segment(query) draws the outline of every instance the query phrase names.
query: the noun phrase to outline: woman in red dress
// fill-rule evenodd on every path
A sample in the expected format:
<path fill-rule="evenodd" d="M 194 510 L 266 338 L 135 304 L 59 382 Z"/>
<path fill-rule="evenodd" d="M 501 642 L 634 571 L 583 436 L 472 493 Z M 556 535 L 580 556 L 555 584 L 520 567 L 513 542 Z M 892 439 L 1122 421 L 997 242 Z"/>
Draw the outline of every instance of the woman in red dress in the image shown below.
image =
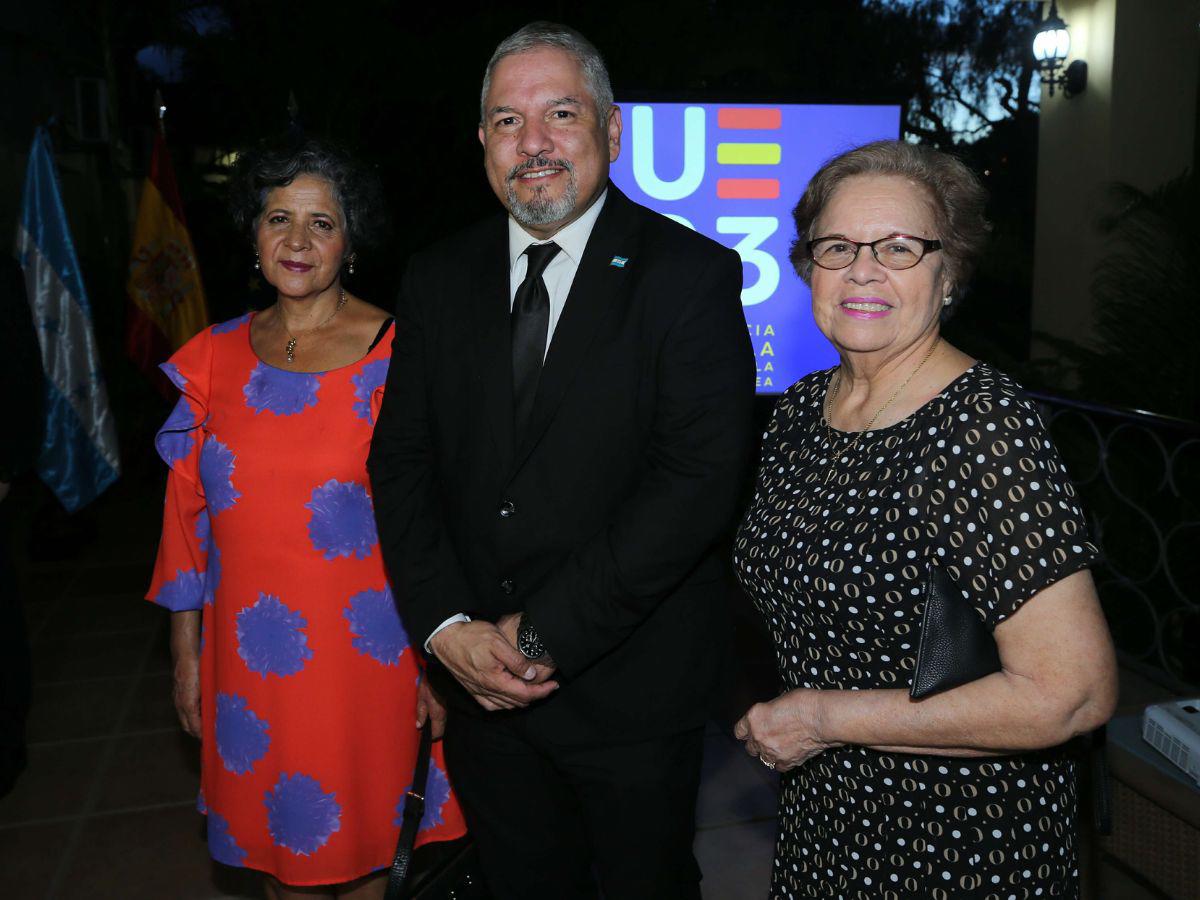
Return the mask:
<path fill-rule="evenodd" d="M 192 339 L 162 367 L 183 395 L 155 441 L 169 471 L 162 540 L 148 599 L 170 610 L 175 702 L 184 729 L 202 740 L 201 811 L 206 813 L 209 850 L 216 861 L 263 871 L 268 897 L 381 897 L 415 760 L 419 723 L 430 715 L 438 729 L 443 714 L 422 680 L 420 663 L 398 616 L 381 560 L 365 463 L 390 359 L 393 322 L 382 310 L 344 291 L 340 276 L 372 229 L 379 196 L 369 176 L 335 147 L 312 140 L 243 155 L 235 183 L 235 211 L 253 238 L 257 268 L 278 293 L 276 303 L 261 312 L 212 326 Z M 418 843 L 455 838 L 465 830 L 436 744 Z"/>

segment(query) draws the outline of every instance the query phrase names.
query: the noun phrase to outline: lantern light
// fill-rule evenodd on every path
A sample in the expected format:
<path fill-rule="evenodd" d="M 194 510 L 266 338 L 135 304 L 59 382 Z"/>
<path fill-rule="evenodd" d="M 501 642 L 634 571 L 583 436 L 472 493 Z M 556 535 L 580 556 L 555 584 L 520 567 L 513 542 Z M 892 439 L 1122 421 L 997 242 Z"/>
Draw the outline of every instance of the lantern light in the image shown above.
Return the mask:
<path fill-rule="evenodd" d="M 1070 52 L 1070 35 L 1066 24 L 1058 14 L 1056 0 L 1051 0 L 1049 13 L 1036 32 L 1032 46 L 1033 54 L 1041 74 L 1041 79 L 1049 94 L 1053 96 L 1057 87 L 1062 87 L 1067 98 L 1074 96 L 1086 89 L 1087 71 L 1086 61 L 1078 60 L 1072 62 L 1063 73 L 1059 72 Z"/>

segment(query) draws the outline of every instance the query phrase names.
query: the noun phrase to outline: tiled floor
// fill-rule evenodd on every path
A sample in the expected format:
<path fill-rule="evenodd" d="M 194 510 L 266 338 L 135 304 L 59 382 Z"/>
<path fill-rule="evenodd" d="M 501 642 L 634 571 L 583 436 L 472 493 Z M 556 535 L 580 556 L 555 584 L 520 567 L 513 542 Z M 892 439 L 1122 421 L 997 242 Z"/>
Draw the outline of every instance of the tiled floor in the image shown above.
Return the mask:
<path fill-rule="evenodd" d="M 171 703 L 165 613 L 139 600 L 151 562 L 160 509 L 154 485 L 131 480 L 98 503 L 93 514 L 103 526 L 80 558 L 71 562 L 24 563 L 23 589 L 34 660 L 34 696 L 29 728 L 29 765 L 11 794 L 0 800 L 0 900 L 74 899 L 195 900 L 261 897 L 256 880 L 242 871 L 211 864 L 202 837 L 202 820 L 194 807 L 198 773 L 197 745 L 179 731 Z M 748 757 L 730 736 L 712 725 L 707 733 L 703 784 L 699 800 L 696 851 L 704 872 L 704 900 L 737 900 L 766 897 L 775 830 L 776 776 Z M 1105 900 L 1136 900 L 1151 897 L 1118 872 L 1105 868 L 1100 879 Z"/>

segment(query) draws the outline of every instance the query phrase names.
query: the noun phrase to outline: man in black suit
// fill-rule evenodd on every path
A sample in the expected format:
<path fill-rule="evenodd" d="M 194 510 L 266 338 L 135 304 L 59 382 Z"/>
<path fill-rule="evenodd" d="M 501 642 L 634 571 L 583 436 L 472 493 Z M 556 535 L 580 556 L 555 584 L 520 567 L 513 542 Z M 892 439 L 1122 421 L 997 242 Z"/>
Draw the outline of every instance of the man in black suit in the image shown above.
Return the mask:
<path fill-rule="evenodd" d="M 620 149 L 621 120 L 600 54 L 577 31 L 536 22 L 501 42 L 486 71 L 479 133 L 489 182 L 507 211 L 415 256 L 405 277 L 388 384 L 369 462 L 381 543 L 411 639 L 428 651 L 431 677 L 447 704 L 445 754 L 492 892 L 498 897 L 586 898 L 600 887 L 611 900 L 699 898 L 699 871 L 691 851 L 705 717 L 725 654 L 724 608 L 730 583 L 726 548 L 750 455 L 754 362 L 740 303 L 741 265 L 736 253 L 626 199 L 607 177 Z"/>

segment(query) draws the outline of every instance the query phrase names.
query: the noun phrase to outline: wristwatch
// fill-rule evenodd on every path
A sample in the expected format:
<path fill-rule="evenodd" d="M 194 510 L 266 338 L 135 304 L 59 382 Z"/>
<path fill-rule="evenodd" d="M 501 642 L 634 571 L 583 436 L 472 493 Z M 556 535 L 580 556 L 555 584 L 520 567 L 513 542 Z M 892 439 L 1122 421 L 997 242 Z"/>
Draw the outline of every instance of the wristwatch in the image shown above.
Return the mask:
<path fill-rule="evenodd" d="M 517 632 L 517 647 L 524 656 L 531 660 L 537 660 L 546 655 L 546 649 L 533 625 L 522 615 Z"/>

